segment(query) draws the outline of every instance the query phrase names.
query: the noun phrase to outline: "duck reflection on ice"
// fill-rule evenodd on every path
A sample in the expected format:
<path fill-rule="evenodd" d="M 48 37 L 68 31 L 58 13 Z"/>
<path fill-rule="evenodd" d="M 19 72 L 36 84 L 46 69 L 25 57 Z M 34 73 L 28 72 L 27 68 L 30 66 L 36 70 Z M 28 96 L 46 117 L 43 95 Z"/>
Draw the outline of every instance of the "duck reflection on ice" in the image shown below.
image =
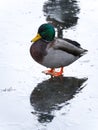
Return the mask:
<path fill-rule="evenodd" d="M 31 104 L 34 108 L 35 112 L 32 112 L 32 114 L 36 114 L 38 117 L 38 121 L 42 123 L 49 122 L 51 122 L 54 117 L 53 112 L 52 114 L 53 110 L 60 110 L 63 106 L 68 104 L 68 100 L 72 99 L 76 93 L 77 93 L 83 88 L 83 84 L 87 79 L 88 78 L 77 79 L 79 78 L 71 77 L 62 77 L 62 81 L 60 78 L 55 78 L 52 80 L 46 80 L 38 84 L 36 88 L 35 88 L 31 94 L 30 98 L 30 102 Z"/>
<path fill-rule="evenodd" d="M 58 36 L 56 37 L 63 38 L 63 30 L 65 30 L 72 27 L 76 25 L 78 21 L 78 14 L 80 11 L 80 9 L 78 5 L 78 1 L 76 0 L 48 0 L 44 3 L 43 8 L 44 15 L 46 16 L 46 21 L 53 24 L 56 29 L 57 27 L 57 32 L 58 34 L 57 33 Z"/>

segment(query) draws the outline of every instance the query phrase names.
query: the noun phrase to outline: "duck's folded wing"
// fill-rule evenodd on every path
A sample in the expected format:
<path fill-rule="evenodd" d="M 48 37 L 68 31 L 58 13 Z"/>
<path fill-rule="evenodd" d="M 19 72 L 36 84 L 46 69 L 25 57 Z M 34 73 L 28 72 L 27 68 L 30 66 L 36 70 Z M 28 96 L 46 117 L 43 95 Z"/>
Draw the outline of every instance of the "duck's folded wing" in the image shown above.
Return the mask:
<path fill-rule="evenodd" d="M 58 49 L 64 51 L 65 51 L 73 55 L 78 56 L 82 54 L 82 53 L 86 51 L 87 50 L 80 48 L 82 47 L 76 46 L 74 45 L 65 40 L 60 39 L 56 39 L 53 46 L 54 49 Z"/>

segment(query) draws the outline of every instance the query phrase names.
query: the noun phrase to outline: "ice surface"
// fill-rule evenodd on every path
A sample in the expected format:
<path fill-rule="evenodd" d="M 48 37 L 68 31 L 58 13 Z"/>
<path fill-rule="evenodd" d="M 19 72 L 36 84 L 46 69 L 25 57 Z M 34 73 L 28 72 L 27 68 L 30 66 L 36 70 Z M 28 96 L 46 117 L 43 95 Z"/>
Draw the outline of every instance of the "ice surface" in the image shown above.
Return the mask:
<path fill-rule="evenodd" d="M 63 89 L 61 81 L 48 81 L 49 77 L 40 72 L 46 68 L 36 63 L 31 57 L 29 53 L 30 43 L 31 39 L 35 36 L 38 28 L 41 24 L 46 22 L 45 16 L 43 14 L 43 7 L 45 0 L 40 0 L 36 1 L 32 0 L 2 0 L 0 3 L 0 84 L 1 82 L 0 89 L 0 130 L 88 130 L 98 130 L 98 87 L 97 83 L 98 65 L 98 0 L 81 0 L 79 3 L 80 10 L 78 23 L 76 27 L 67 30 L 66 33 L 64 31 L 64 37 L 72 39 L 78 41 L 84 48 L 88 49 L 88 53 L 70 66 L 65 68 L 64 79 L 65 80 L 64 85 L 67 84 L 71 86 L 75 85 L 79 87 L 79 79 L 88 78 L 88 79 L 85 83 L 80 85 L 80 90 L 74 89 L 73 93 L 67 93 L 74 95 L 66 100 L 63 91 L 69 92 L 67 87 Z M 35 90 L 41 92 L 45 92 L 42 97 L 46 98 L 47 100 L 43 99 L 42 101 L 48 102 L 48 108 L 43 105 L 46 105 L 42 102 L 36 103 L 36 99 L 33 106 L 30 103 L 30 96 L 32 93 L 36 95 Z M 52 120 L 50 121 L 45 120 L 41 122 L 38 120 L 39 114 L 47 114 L 48 111 L 48 115 L 41 116 L 44 118 L 49 116 Z M 45 88 L 46 86 L 50 85 L 50 88 Z M 53 84 L 54 88 L 51 88 Z M 55 89 L 56 85 L 58 87 Z M 41 103 L 41 108 L 39 107 Z M 53 115 L 53 120 L 51 115 Z M 46 92 L 49 91 L 49 93 Z"/>

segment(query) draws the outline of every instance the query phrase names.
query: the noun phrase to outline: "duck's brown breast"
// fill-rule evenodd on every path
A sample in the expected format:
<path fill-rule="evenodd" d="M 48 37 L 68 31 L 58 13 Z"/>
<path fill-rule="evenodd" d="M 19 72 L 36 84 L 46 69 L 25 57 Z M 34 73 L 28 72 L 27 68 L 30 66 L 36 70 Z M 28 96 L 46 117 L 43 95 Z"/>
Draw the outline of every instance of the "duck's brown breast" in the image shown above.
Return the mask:
<path fill-rule="evenodd" d="M 31 45 L 30 49 L 30 53 L 32 57 L 36 62 L 41 63 L 42 62 L 44 57 L 47 53 L 46 52 L 46 48 L 47 44 L 45 42 L 44 44 L 42 40 L 40 40 L 36 42 Z"/>

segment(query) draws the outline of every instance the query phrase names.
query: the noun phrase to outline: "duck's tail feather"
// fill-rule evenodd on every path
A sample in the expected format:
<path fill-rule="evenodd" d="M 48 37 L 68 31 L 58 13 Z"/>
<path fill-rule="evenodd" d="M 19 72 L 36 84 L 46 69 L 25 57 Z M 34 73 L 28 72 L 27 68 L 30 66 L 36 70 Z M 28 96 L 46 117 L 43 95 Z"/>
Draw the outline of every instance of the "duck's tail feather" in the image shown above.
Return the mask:
<path fill-rule="evenodd" d="M 88 50 L 84 49 L 83 50 L 83 51 L 80 55 L 80 57 L 86 54 L 87 54 Z"/>

